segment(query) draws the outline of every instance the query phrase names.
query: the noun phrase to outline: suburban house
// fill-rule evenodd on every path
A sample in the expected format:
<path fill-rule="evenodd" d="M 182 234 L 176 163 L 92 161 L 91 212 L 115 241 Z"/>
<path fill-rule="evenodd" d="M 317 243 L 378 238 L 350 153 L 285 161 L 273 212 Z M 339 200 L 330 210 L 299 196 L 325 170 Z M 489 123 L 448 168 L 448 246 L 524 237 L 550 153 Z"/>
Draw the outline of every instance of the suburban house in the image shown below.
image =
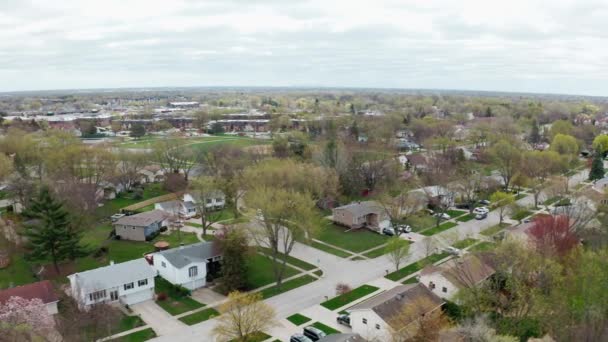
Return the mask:
<path fill-rule="evenodd" d="M 140 183 L 144 184 L 147 183 L 153 183 L 162 181 L 164 178 L 164 173 L 161 167 L 157 165 L 148 165 L 138 172 L 140 176 Z"/>
<path fill-rule="evenodd" d="M 71 294 L 78 301 L 80 306 L 86 308 L 91 305 L 99 303 L 107 303 L 118 302 L 125 305 L 131 305 L 152 299 L 154 296 L 154 278 L 157 274 L 144 258 L 143 258 L 116 264 L 111 261 L 110 265 L 83 272 L 72 274 L 68 276 L 70 282 Z"/>
<path fill-rule="evenodd" d="M 164 212 L 170 215 L 188 219 L 193 217 L 197 215 L 196 207 L 194 202 L 190 201 L 171 200 L 173 201 L 168 201 L 154 204 L 155 210 L 159 210 Z"/>
<path fill-rule="evenodd" d="M 46 280 L 16 287 L 3 290 L 0 290 L 0 304 L 4 304 L 6 302 L 12 297 L 18 297 L 29 300 L 36 299 L 40 299 L 44 304 L 48 313 L 52 315 L 58 313 L 57 304 L 59 300 L 50 281 Z"/>
<path fill-rule="evenodd" d="M 359 334 L 353 333 L 338 333 L 334 334 L 328 335 L 317 341 L 320 342 L 367 342 L 367 340 L 363 339 Z"/>
<path fill-rule="evenodd" d="M 198 199 L 204 198 L 205 204 L 205 209 L 215 210 L 219 210 L 224 208 L 226 203 L 225 199 L 225 195 L 222 191 L 218 190 L 210 191 L 203 196 L 195 196 L 198 194 L 192 193 L 184 193 L 183 198 L 184 203 L 190 202 L 196 204 Z"/>
<path fill-rule="evenodd" d="M 416 210 L 421 210 L 425 208 L 429 204 L 440 205 L 448 207 L 454 205 L 455 191 L 449 189 L 441 186 L 436 185 L 434 186 L 428 186 L 412 190 L 407 195 L 418 198 L 419 203 Z"/>
<path fill-rule="evenodd" d="M 385 209 L 378 203 L 374 201 L 364 201 L 362 202 L 356 202 L 352 203 L 332 209 L 332 218 L 335 223 L 348 227 L 352 229 L 356 229 L 364 227 L 375 230 L 379 230 L 390 225 L 389 219 Z"/>
<path fill-rule="evenodd" d="M 405 338 L 416 334 L 416 315 L 426 315 L 438 312 L 443 304 L 443 300 L 423 285 L 419 284 L 400 285 L 370 298 L 347 309 L 350 316 L 352 331 L 371 341 L 392 341 L 391 334 L 398 333 Z M 412 314 L 407 316 L 402 313 L 407 310 L 411 310 Z"/>
<path fill-rule="evenodd" d="M 114 229 L 117 236 L 120 236 L 121 239 L 137 241 L 147 241 L 158 233 L 162 227 L 166 227 L 169 214 L 161 210 L 153 210 L 151 211 L 145 212 L 129 216 L 124 216 L 113 223 Z"/>
<path fill-rule="evenodd" d="M 420 171 L 420 172 L 424 171 L 428 168 L 429 162 L 428 160 L 423 154 L 419 153 L 415 153 L 407 155 L 406 154 L 407 159 L 407 163 L 409 167 L 412 171 Z"/>
<path fill-rule="evenodd" d="M 452 299 L 459 290 L 469 287 L 475 286 L 486 280 L 495 273 L 494 268 L 485 260 L 481 257 L 478 257 L 471 254 L 468 254 L 460 258 L 450 260 L 440 265 L 431 265 L 427 266 L 420 272 L 419 279 L 420 283 L 424 285 L 433 293 L 443 298 Z"/>
<path fill-rule="evenodd" d="M 219 269 L 222 256 L 219 243 L 214 241 L 209 242 L 202 242 L 175 248 L 151 254 L 146 256 L 147 260 L 158 274 L 171 283 L 175 285 L 180 285 L 191 290 L 197 289 L 205 286 L 207 275 L 216 273 Z"/>

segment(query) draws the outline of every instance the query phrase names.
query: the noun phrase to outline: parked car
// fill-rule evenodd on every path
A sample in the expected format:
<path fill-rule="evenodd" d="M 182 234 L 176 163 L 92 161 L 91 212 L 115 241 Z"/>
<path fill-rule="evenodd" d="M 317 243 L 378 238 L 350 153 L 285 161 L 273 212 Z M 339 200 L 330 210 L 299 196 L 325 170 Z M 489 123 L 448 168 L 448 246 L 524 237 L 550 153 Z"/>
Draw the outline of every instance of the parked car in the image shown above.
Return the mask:
<path fill-rule="evenodd" d="M 446 248 L 445 247 L 445 251 L 450 254 L 458 256 L 462 254 L 462 251 L 460 249 L 450 246 Z"/>
<path fill-rule="evenodd" d="M 480 200 L 479 203 L 485 205 L 490 205 L 491 202 L 489 200 L 485 200 L 484 198 L 484 200 Z"/>
<path fill-rule="evenodd" d="M 472 205 L 472 203 L 459 203 L 455 204 L 455 206 L 457 209 L 470 209 L 470 208 Z"/>
<path fill-rule="evenodd" d="M 479 220 L 483 220 L 483 219 L 487 218 L 488 213 L 479 213 L 475 215 L 475 219 Z"/>
<path fill-rule="evenodd" d="M 111 216 L 111 222 L 115 222 L 126 215 L 121 213 L 118 213 Z"/>
<path fill-rule="evenodd" d="M 314 342 L 309 338 L 307 337 L 302 334 L 295 334 L 290 337 L 290 342 Z"/>
<path fill-rule="evenodd" d="M 486 207 L 478 207 L 473 210 L 473 213 L 477 215 L 478 214 L 485 214 L 489 213 L 489 209 Z"/>
<path fill-rule="evenodd" d="M 394 229 L 389 227 L 387 227 L 382 229 L 382 234 L 390 236 L 392 236 L 396 235 Z"/>
<path fill-rule="evenodd" d="M 307 337 L 314 342 L 319 340 L 326 336 L 326 333 L 317 328 L 316 328 L 312 326 L 308 326 L 303 329 L 303 335 Z"/>
<path fill-rule="evenodd" d="M 412 232 L 412 230 L 411 226 L 407 225 L 399 225 L 397 228 L 404 233 L 408 233 Z"/>
<path fill-rule="evenodd" d="M 337 323 L 340 324 L 350 327 L 351 327 L 350 320 L 350 316 L 347 314 L 342 314 L 337 317 Z"/>
<path fill-rule="evenodd" d="M 438 217 L 444 220 L 448 220 L 451 219 L 451 216 L 446 213 L 438 213 L 433 216 Z"/>

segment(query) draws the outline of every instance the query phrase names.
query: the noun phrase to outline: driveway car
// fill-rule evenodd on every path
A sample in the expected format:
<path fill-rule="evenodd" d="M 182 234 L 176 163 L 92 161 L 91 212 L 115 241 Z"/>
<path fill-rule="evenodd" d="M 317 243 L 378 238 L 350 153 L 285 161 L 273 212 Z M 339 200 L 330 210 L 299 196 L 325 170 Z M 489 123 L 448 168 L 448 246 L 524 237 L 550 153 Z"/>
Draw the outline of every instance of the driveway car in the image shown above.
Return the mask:
<path fill-rule="evenodd" d="M 477 215 L 478 214 L 485 214 L 489 213 L 489 209 L 486 207 L 478 207 L 473 210 L 473 213 Z"/>
<path fill-rule="evenodd" d="M 303 335 L 307 337 L 314 342 L 319 340 L 326 336 L 325 332 L 322 331 L 312 326 L 308 326 L 303 329 Z"/>
<path fill-rule="evenodd" d="M 480 200 L 479 203 L 485 205 L 489 205 L 491 202 L 488 200 Z"/>
<path fill-rule="evenodd" d="M 382 230 L 382 234 L 390 236 L 394 236 L 395 234 L 395 232 L 393 228 L 387 227 L 388 228 L 383 228 Z"/>
<path fill-rule="evenodd" d="M 445 213 L 438 213 L 433 216 L 438 217 L 444 220 L 448 220 L 451 219 L 451 216 Z"/>
<path fill-rule="evenodd" d="M 340 324 L 350 327 L 351 327 L 350 320 L 350 316 L 347 314 L 342 314 L 337 317 L 337 323 Z"/>
<path fill-rule="evenodd" d="M 462 254 L 461 250 L 451 246 L 450 246 L 446 248 L 445 247 L 445 251 L 450 254 L 458 256 Z"/>
<path fill-rule="evenodd" d="M 476 213 L 475 219 L 479 220 L 483 220 L 483 219 L 487 218 L 488 213 L 478 213 L 477 215 Z"/>
<path fill-rule="evenodd" d="M 313 342 L 311 339 L 301 334 L 295 334 L 290 337 L 290 342 Z"/>

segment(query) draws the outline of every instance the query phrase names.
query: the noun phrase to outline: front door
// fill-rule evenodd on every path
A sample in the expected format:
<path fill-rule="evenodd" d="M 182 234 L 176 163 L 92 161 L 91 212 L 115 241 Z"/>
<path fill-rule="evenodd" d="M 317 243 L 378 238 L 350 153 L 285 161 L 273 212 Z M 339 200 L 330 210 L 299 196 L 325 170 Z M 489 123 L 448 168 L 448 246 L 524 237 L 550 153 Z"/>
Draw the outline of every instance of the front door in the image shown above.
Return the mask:
<path fill-rule="evenodd" d="M 110 297 L 111 301 L 115 301 L 118 300 L 118 291 L 116 290 L 110 292 Z"/>

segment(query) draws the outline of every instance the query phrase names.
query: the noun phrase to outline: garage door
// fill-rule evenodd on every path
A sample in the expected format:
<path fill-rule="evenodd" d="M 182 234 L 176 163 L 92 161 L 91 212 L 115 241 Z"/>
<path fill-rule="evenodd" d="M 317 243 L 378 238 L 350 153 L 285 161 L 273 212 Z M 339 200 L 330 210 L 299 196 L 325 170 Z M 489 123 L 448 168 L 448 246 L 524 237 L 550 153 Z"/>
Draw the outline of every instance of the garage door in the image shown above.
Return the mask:
<path fill-rule="evenodd" d="M 142 291 L 137 291 L 139 292 L 129 294 L 125 296 L 121 297 L 121 302 L 128 305 L 132 305 L 138 303 L 148 300 L 153 299 L 153 289 L 149 289 Z"/>

